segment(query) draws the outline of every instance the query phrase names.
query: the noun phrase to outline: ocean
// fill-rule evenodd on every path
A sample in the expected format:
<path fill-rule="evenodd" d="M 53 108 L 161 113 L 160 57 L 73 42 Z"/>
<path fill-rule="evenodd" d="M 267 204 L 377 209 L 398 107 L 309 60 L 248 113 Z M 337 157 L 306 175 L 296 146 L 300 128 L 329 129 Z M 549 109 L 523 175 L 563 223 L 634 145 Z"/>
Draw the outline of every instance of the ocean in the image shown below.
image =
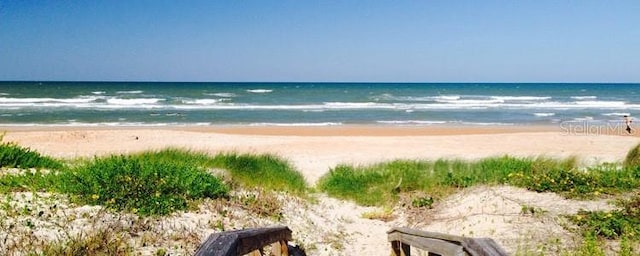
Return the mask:
<path fill-rule="evenodd" d="M 621 122 L 623 115 L 636 115 L 640 113 L 640 84 L 488 83 L 234 83 L 146 82 L 13 82 L 0 82 L 0 125 L 37 126 L 177 126 L 239 125 L 288 126 L 322 126 L 364 124 L 406 126 L 463 125 L 551 125 L 567 122 L 585 122 L 602 123 Z"/>

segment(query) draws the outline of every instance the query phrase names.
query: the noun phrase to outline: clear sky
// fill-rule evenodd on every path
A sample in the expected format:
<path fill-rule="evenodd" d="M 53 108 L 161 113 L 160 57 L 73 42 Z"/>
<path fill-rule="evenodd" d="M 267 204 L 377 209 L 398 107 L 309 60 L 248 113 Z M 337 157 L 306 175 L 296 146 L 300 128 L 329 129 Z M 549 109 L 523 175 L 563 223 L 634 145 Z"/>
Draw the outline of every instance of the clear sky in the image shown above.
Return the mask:
<path fill-rule="evenodd" d="M 215 81 L 313 81 L 410 82 L 640 82 L 640 1 L 576 0 L 529 1 L 523 0 L 493 1 L 422 1 L 308 0 L 148 1 L 69 1 L 65 0 L 37 1 L 20 0 L 14 1 L 0 0 L 0 80 Z"/>

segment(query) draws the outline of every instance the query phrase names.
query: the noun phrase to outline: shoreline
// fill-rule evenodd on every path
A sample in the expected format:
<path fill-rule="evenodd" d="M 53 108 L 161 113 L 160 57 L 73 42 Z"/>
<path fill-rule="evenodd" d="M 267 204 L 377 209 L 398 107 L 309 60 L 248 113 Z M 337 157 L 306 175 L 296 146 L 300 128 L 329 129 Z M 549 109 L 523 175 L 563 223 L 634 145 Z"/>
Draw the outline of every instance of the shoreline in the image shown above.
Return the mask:
<path fill-rule="evenodd" d="M 280 136 L 328 137 L 337 136 L 360 137 L 391 137 L 469 135 L 556 132 L 568 135 L 588 136 L 607 135 L 616 135 L 628 137 L 640 137 L 640 127 L 633 127 L 633 133 L 629 134 L 624 130 L 622 125 L 609 126 L 584 123 L 546 124 L 529 125 L 525 124 L 511 125 L 464 125 L 448 124 L 426 125 L 401 125 L 367 124 L 332 125 L 323 126 L 269 125 L 196 125 L 138 126 L 119 126 L 97 125 L 93 126 L 73 125 L 43 125 L 33 126 L 11 125 L 0 125 L 0 132 L 39 132 L 62 131 L 101 131 L 112 130 L 116 131 L 137 130 L 146 130 L 177 131 L 211 133 L 233 135 Z"/>
<path fill-rule="evenodd" d="M 0 125 L 0 132 L 36 132 L 59 131 L 98 131 L 113 130 L 117 131 L 134 130 L 166 130 L 241 135 L 289 136 L 310 136 L 314 137 L 333 136 L 372 136 L 376 137 L 395 136 L 423 136 L 456 135 L 491 134 L 514 133 L 547 132 L 561 132 L 562 128 L 558 125 L 488 125 L 484 126 L 462 125 L 428 125 L 422 126 L 418 125 L 412 126 L 369 124 L 354 124 L 352 125 L 320 126 L 294 126 L 262 125 L 258 126 L 246 125 L 209 125 L 205 126 L 195 125 L 142 126 L 116 126 L 98 125 L 94 126 L 54 125 L 31 126 L 9 125 Z M 606 132 L 610 135 L 616 133 Z"/>

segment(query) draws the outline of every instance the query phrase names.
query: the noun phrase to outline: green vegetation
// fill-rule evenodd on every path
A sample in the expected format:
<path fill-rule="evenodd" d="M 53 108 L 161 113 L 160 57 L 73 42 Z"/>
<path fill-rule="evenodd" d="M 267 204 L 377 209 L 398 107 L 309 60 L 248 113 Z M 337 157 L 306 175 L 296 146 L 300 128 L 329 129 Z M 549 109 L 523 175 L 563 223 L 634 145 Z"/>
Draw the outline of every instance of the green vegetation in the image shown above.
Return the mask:
<path fill-rule="evenodd" d="M 553 192 L 562 194 L 568 197 L 590 197 L 602 194 L 613 194 L 631 190 L 640 187 L 640 168 L 620 168 L 611 164 L 605 164 L 584 170 L 577 170 L 575 159 L 557 160 L 545 158 L 515 158 L 506 156 L 475 161 L 449 160 L 425 161 L 400 160 L 361 167 L 343 165 L 336 167 L 320 179 L 318 187 L 332 196 L 343 199 L 352 200 L 362 205 L 375 206 L 394 204 L 398 199 L 397 195 L 402 192 L 420 191 L 437 198 L 451 193 L 457 188 L 462 188 L 480 184 L 507 184 L 522 187 L 539 192 Z"/>
<path fill-rule="evenodd" d="M 214 157 L 201 153 L 171 148 L 158 151 L 150 151 L 128 156 L 111 156 L 85 161 L 72 168 L 62 168 L 58 171 L 45 174 L 39 171 L 27 172 L 20 175 L 0 175 L 0 192 L 15 191 L 54 191 L 72 194 L 77 202 L 104 205 L 110 208 L 135 212 L 144 215 L 162 215 L 186 208 L 189 201 L 201 198 L 215 198 L 228 196 L 229 188 L 219 179 L 206 170 L 212 168 L 226 169 L 230 175 L 232 183 L 237 183 L 252 189 L 257 188 L 272 191 L 285 191 L 301 196 L 307 191 L 303 176 L 291 167 L 289 163 L 271 155 L 254 155 L 220 154 Z M 35 151 L 28 153 L 40 156 Z M 60 162 L 52 160 L 61 167 Z"/>
<path fill-rule="evenodd" d="M 136 212 L 142 215 L 165 215 L 177 210 L 185 209 L 189 200 L 204 198 L 215 198 L 227 196 L 229 190 L 219 179 L 208 173 L 202 168 L 191 163 L 191 159 L 180 161 L 173 157 L 181 155 L 170 149 L 169 151 L 151 152 L 128 156 L 112 156 L 104 158 L 99 158 L 88 164 L 60 174 L 63 181 L 59 189 L 63 192 L 77 195 L 79 200 L 84 203 L 104 205 L 111 208 Z"/>
<path fill-rule="evenodd" d="M 230 173 L 233 180 L 248 188 L 258 188 L 275 191 L 285 191 L 299 196 L 303 195 L 307 188 L 302 174 L 297 171 L 287 162 L 277 157 L 270 155 L 254 155 L 229 153 L 231 154 L 221 154 L 217 155 L 213 158 L 211 163 L 212 167 L 216 167 L 225 169 Z"/>
<path fill-rule="evenodd" d="M 586 235 L 594 235 L 609 239 L 617 239 L 623 237 L 634 240 L 640 240 L 640 194 L 637 194 L 629 200 L 621 200 L 620 205 L 621 209 L 615 210 L 609 212 L 599 211 L 593 212 L 581 211 L 576 215 L 571 217 L 572 221 L 582 228 L 582 232 Z"/>
<path fill-rule="evenodd" d="M 57 176 L 53 175 L 44 175 L 41 171 L 37 171 L 33 172 L 27 171 L 20 175 L 4 175 L 0 176 L 0 193 L 12 192 L 29 191 L 43 191 L 54 188 L 56 185 Z"/>
<path fill-rule="evenodd" d="M 44 245 L 39 255 L 57 255 L 64 256 L 87 255 L 134 255 L 132 248 L 127 242 L 127 238 L 120 232 L 116 233 L 110 230 L 99 230 L 91 235 L 72 238 L 69 241 Z"/>
<path fill-rule="evenodd" d="M 35 168 L 58 169 L 62 167 L 62 162 L 49 157 L 43 156 L 37 152 L 30 149 L 22 147 L 12 142 L 3 142 L 0 145 L 0 167 L 17 168 Z M 0 141 L 3 140 L 4 135 L 0 135 Z"/>
<path fill-rule="evenodd" d="M 76 202 L 102 205 L 115 210 L 134 212 L 142 216 L 169 214 L 177 210 L 186 209 L 191 202 L 204 198 L 231 198 L 228 202 L 237 204 L 254 214 L 280 219 L 282 215 L 281 205 L 273 191 L 282 191 L 303 197 L 308 190 L 303 176 L 286 161 L 273 155 L 259 155 L 228 153 L 212 155 L 173 148 L 130 155 L 117 155 L 91 159 L 66 167 L 62 161 L 47 157 L 12 143 L 1 143 L 0 148 L 0 167 L 35 168 L 21 173 L 0 175 L 0 193 L 23 191 L 45 191 L 69 193 Z M 338 165 L 319 180 L 317 188 L 336 198 L 351 200 L 365 206 L 384 206 L 383 210 L 367 213 L 362 217 L 385 220 L 392 218 L 392 206 L 398 202 L 401 195 L 410 197 L 406 204 L 416 208 L 430 208 L 435 201 L 460 189 L 477 185 L 508 184 L 539 192 L 554 192 L 569 197 L 587 198 L 607 194 L 613 195 L 636 190 L 640 187 L 640 144 L 629 152 L 623 165 L 603 164 L 585 169 L 578 169 L 575 158 L 566 159 L 497 157 L 471 161 L 441 159 L 436 161 L 399 160 L 367 166 Z M 602 239 L 617 239 L 621 240 L 619 255 L 633 255 L 635 247 L 640 239 L 640 193 L 628 199 L 620 201 L 620 209 L 607 212 L 581 212 L 568 218 L 577 226 L 584 237 L 583 243 L 567 255 L 595 255 L 604 253 Z M 98 232 L 94 236 L 75 239 L 66 244 L 47 245 L 42 251 L 60 255 L 91 254 L 128 254 L 131 250 L 122 238 Z M 250 189 L 249 193 L 230 196 L 228 191 L 237 185 Z M 544 210 L 523 205 L 522 214 L 536 214 Z M 212 174 L 213 169 L 220 169 L 223 173 Z M 224 182 L 217 174 L 223 174 L 227 178 Z"/>
<path fill-rule="evenodd" d="M 563 194 L 569 197 L 573 197 L 586 198 L 603 194 L 615 194 L 627 191 L 640 187 L 640 168 L 619 168 L 608 163 L 585 170 L 581 170 L 560 168 L 553 168 L 543 169 L 533 172 L 522 171 L 509 174 L 509 184 L 522 187 L 539 192 L 553 192 Z"/>
<path fill-rule="evenodd" d="M 640 167 L 640 144 L 638 144 L 628 152 L 623 163 L 624 167 L 631 168 Z"/>
<path fill-rule="evenodd" d="M 508 183 L 533 188 L 535 184 L 530 181 L 520 179 L 519 173 L 535 176 L 544 173 L 548 170 L 561 170 L 575 167 L 575 159 L 570 159 L 562 161 L 542 158 L 535 159 L 506 157 L 488 158 L 473 162 L 458 160 L 417 161 L 407 160 L 399 160 L 367 166 L 358 167 L 343 165 L 336 167 L 320 179 L 318 187 L 330 195 L 338 198 L 352 200 L 362 205 L 375 206 L 392 204 L 396 202 L 398 194 L 404 192 L 421 191 L 436 198 L 447 195 L 457 188 L 462 188 L 480 184 L 499 184 Z"/>

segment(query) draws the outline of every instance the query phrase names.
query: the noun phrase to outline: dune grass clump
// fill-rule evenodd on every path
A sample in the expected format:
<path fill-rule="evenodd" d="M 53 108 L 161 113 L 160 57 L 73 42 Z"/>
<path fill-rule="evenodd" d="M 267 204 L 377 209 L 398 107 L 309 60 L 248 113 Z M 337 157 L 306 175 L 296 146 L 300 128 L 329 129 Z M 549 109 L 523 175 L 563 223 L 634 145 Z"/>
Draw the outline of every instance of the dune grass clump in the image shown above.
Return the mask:
<path fill-rule="evenodd" d="M 506 156 L 470 161 L 457 160 L 417 161 L 399 160 L 367 166 L 357 166 L 339 165 L 321 178 L 318 184 L 319 189 L 334 197 L 351 200 L 363 205 L 376 206 L 396 203 L 399 193 L 404 192 L 420 191 L 435 197 L 445 196 L 459 188 L 463 188 L 481 184 L 485 185 L 506 184 L 522 187 L 539 192 L 551 192 L 560 193 L 568 197 L 585 197 L 596 196 L 602 193 L 613 194 L 631 190 L 640 187 L 640 168 L 623 168 L 610 164 L 605 164 L 586 170 L 578 170 L 575 157 L 562 160 L 544 158 L 517 158 Z"/>
<path fill-rule="evenodd" d="M 13 192 L 36 191 L 45 191 L 55 187 L 57 183 L 57 177 L 52 174 L 45 174 L 39 171 L 33 172 L 26 172 L 22 174 L 18 175 L 13 174 L 0 176 L 0 193 Z"/>
<path fill-rule="evenodd" d="M 64 192 L 76 195 L 81 202 L 92 204 L 100 204 L 118 210 L 124 210 L 146 215 L 165 215 L 175 211 L 185 209 L 189 200 L 204 198 L 213 198 L 224 197 L 228 195 L 228 188 L 217 178 L 208 173 L 200 165 L 194 165 L 194 161 L 202 158 L 197 154 L 191 155 L 187 152 L 182 152 L 174 150 L 166 150 L 157 152 L 147 152 L 135 155 L 126 156 L 122 155 L 97 158 L 90 162 L 70 171 L 60 174 L 62 182 L 60 189 Z"/>
<path fill-rule="evenodd" d="M 517 158 L 506 156 L 502 157 L 488 158 L 477 161 L 451 160 L 441 159 L 434 161 L 397 160 L 391 162 L 357 167 L 345 165 L 341 165 L 333 169 L 329 173 L 322 177 L 318 183 L 318 187 L 332 196 L 343 199 L 352 200 L 359 204 L 370 206 L 377 206 L 395 203 L 398 198 L 398 194 L 404 192 L 421 191 L 431 196 L 438 197 L 447 195 L 459 188 L 463 188 L 481 184 L 501 184 L 507 182 L 510 174 L 520 172 L 532 173 L 534 170 L 551 166 L 571 165 L 571 164 L 549 159 L 542 159 Z"/>
<path fill-rule="evenodd" d="M 397 199 L 397 194 L 401 191 L 423 190 L 428 188 L 429 184 L 428 175 L 428 170 L 432 168 L 432 164 L 428 162 L 401 160 L 397 160 L 387 163 L 383 163 L 370 166 L 363 166 L 357 167 L 345 165 L 340 165 L 334 168 L 327 174 L 318 181 L 318 188 L 333 197 L 343 199 L 352 200 L 359 204 L 367 206 L 378 206 Z"/>
<path fill-rule="evenodd" d="M 303 175 L 297 171 L 287 162 L 277 157 L 270 155 L 257 155 L 229 153 L 227 154 L 219 154 L 214 157 L 212 161 L 213 166 L 226 169 L 230 173 L 233 180 L 249 188 L 258 188 L 276 191 L 283 191 L 298 195 L 302 195 L 306 191 L 307 187 Z"/>
<path fill-rule="evenodd" d="M 629 151 L 626 156 L 624 161 L 623 164 L 626 168 L 633 168 L 640 167 L 640 144 L 638 144 L 630 150 Z"/>
<path fill-rule="evenodd" d="M 22 147 L 12 142 L 2 142 L 0 145 L 0 167 L 17 168 L 35 168 L 58 169 L 63 166 L 62 162 L 47 156 L 43 156 L 39 153 L 28 148 Z M 0 134 L 0 141 L 2 141 L 3 136 Z"/>
<path fill-rule="evenodd" d="M 67 241 L 63 241 L 56 243 L 45 244 L 41 249 L 41 255 L 57 255 L 64 256 L 87 255 L 135 255 L 132 246 L 127 243 L 127 239 L 122 232 L 115 232 L 111 230 L 98 230 L 93 235 L 74 237 Z"/>

